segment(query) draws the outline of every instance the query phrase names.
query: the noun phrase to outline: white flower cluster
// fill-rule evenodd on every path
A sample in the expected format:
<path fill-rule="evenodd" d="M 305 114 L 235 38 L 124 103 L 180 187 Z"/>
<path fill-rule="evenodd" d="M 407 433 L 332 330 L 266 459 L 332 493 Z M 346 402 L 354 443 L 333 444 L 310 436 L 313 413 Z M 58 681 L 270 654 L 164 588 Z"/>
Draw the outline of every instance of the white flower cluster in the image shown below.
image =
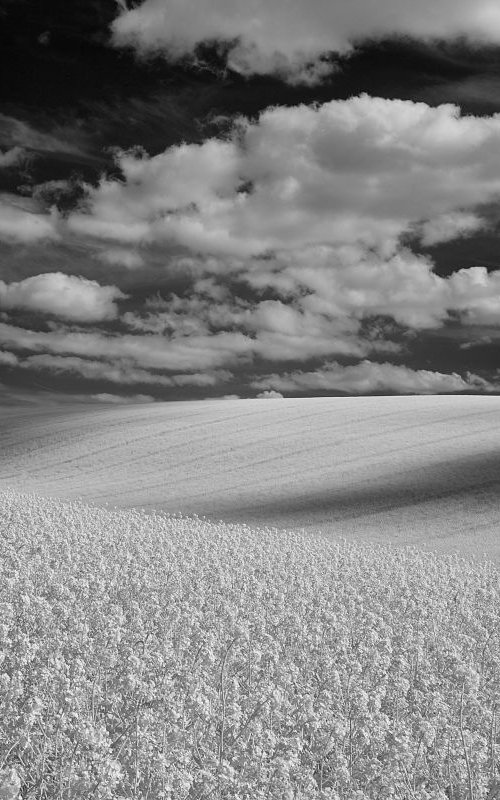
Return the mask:
<path fill-rule="evenodd" d="M 0 800 L 64 798 L 198 800 L 450 800 L 497 797 L 500 749 L 500 576 L 494 565 L 410 550 L 356 545 L 301 533 L 211 523 L 202 518 L 96 508 L 77 502 L 65 503 L 7 492 L 0 495 Z"/>

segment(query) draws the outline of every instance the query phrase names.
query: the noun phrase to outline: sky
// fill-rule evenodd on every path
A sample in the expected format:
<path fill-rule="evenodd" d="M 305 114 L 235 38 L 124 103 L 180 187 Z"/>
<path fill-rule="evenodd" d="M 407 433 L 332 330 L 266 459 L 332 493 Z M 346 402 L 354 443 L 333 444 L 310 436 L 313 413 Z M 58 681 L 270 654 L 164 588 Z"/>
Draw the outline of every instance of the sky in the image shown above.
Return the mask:
<path fill-rule="evenodd" d="M 203 0 L 154 0 L 0 1 L 0 403 L 51 397 L 110 403 L 236 397 L 500 392 L 500 7 L 497 0 L 337 0 Z"/>

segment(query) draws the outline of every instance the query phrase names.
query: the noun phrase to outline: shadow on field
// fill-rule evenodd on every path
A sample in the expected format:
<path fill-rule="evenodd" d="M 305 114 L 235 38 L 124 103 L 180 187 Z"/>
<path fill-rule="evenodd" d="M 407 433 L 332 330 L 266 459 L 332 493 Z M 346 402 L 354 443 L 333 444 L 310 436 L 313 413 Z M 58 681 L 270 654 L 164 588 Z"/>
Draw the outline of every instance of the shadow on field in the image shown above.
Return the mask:
<path fill-rule="evenodd" d="M 420 467 L 377 474 L 375 470 L 362 486 L 358 484 L 337 486 L 334 481 L 328 486 L 306 486 L 293 494 L 280 491 L 251 503 L 230 507 L 229 498 L 224 502 L 224 519 L 251 519 L 255 522 L 267 520 L 275 525 L 302 527 L 323 528 L 330 523 L 353 521 L 376 517 L 381 523 L 392 524 L 400 520 L 408 526 L 428 527 L 433 539 L 438 533 L 440 527 L 444 536 L 452 529 L 496 526 L 500 536 L 500 451 L 486 454 L 476 454 L 432 463 Z"/>

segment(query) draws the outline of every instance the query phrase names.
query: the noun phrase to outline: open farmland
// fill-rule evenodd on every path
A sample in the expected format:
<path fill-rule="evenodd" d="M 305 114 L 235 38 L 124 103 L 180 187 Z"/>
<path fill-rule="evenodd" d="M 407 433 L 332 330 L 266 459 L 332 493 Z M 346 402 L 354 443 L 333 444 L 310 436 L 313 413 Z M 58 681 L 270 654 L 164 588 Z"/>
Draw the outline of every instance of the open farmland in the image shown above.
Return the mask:
<path fill-rule="evenodd" d="M 337 537 L 398 544 L 415 544 L 445 552 L 482 553 L 500 561 L 500 397 L 478 396 L 326 398 L 275 400 L 226 400 L 134 406 L 59 406 L 3 409 L 0 425 L 0 487 L 71 499 L 78 497 L 98 503 L 203 515 L 215 520 L 320 531 Z"/>
<path fill-rule="evenodd" d="M 499 756 L 498 699 L 500 688 L 500 575 L 492 564 L 404 549 L 336 542 L 311 534 L 245 527 L 133 510 L 109 510 L 6 492 L 0 494 L 0 796 L 3 800 L 63 798 L 201 800 L 362 800 L 380 798 L 436 800 L 497 797 Z"/>

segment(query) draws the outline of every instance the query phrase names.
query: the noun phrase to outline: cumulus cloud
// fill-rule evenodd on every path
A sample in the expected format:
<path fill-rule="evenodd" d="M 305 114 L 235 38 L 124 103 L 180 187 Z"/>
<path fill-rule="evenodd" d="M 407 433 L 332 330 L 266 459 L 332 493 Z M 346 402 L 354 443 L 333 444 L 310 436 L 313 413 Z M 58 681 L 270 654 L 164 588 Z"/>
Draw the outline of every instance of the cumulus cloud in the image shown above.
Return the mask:
<path fill-rule="evenodd" d="M 450 308 L 459 312 L 462 319 L 466 324 L 493 325 L 498 325 L 500 318 L 500 272 L 489 273 L 485 267 L 478 266 L 457 271 L 447 280 L 448 294 L 448 303 Z"/>
<path fill-rule="evenodd" d="M 242 277 L 252 288 L 258 290 L 271 288 L 289 303 L 293 297 L 295 305 L 301 309 L 304 321 L 314 320 L 313 330 L 319 327 L 325 330 L 330 319 L 330 334 L 351 333 L 347 343 L 353 342 L 351 336 L 358 331 L 360 321 L 366 317 L 389 316 L 400 325 L 416 330 L 424 330 L 439 327 L 458 313 L 465 324 L 495 324 L 500 318 L 500 273 L 487 271 L 486 267 L 473 267 L 459 270 L 448 277 L 442 277 L 434 273 L 432 260 L 402 247 L 390 259 L 359 248 L 345 248 L 336 250 L 314 249 L 281 257 L 277 266 L 272 260 L 263 262 Z M 389 348 L 389 344 L 382 340 L 372 342 L 372 347 Z M 264 320 L 261 313 L 255 315 L 263 326 Z M 266 302 L 266 306 L 270 311 L 272 305 Z"/>
<path fill-rule="evenodd" d="M 376 363 L 365 360 L 358 364 L 350 366 L 342 366 L 335 362 L 326 365 L 319 369 L 309 372 L 296 371 L 282 375 L 273 374 L 253 382 L 253 388 L 292 393 L 303 392 L 309 393 L 331 391 L 358 395 L 385 392 L 403 394 L 422 394 L 451 393 L 467 391 L 487 391 L 495 388 L 476 375 L 469 375 L 464 379 L 456 373 L 449 374 L 424 370 L 413 370 L 407 367 L 384 363 Z"/>
<path fill-rule="evenodd" d="M 102 286 L 94 281 L 58 272 L 35 275 L 18 282 L 6 283 L 0 280 L 0 308 L 7 309 L 19 308 L 53 315 L 77 322 L 96 322 L 112 319 L 117 316 L 116 301 L 127 297 L 120 290 L 113 286 Z"/>
<path fill-rule="evenodd" d="M 402 325 L 418 329 L 432 328 L 442 323 L 447 316 L 449 306 L 447 280 L 433 274 L 431 261 L 423 256 L 417 256 L 409 250 L 402 249 L 390 258 L 356 247 L 333 250 L 313 248 L 305 253 L 294 253 L 281 258 L 277 270 L 272 270 L 273 263 L 263 262 L 258 269 L 251 271 L 243 278 L 255 289 L 270 287 L 283 298 L 298 297 L 297 301 L 307 314 L 315 317 L 319 315 L 336 320 L 337 329 L 351 325 L 351 331 L 358 330 L 360 320 L 366 317 L 381 315 L 390 316 Z"/>
<path fill-rule="evenodd" d="M 376 3 L 368 3 L 364 0 L 277 0 L 268 3 L 261 0 L 234 0 L 228 5 L 227 0 L 205 0 L 202 15 L 196 0 L 145 0 L 131 9 L 124 8 L 112 25 L 113 40 L 116 46 L 132 46 L 141 54 L 161 52 L 171 59 L 178 59 L 193 53 L 201 42 L 225 42 L 229 44 L 228 63 L 231 68 L 243 74 L 278 72 L 292 81 L 313 82 L 320 79 L 328 67 L 317 60 L 324 53 L 349 51 L 359 39 L 399 35 L 435 39 L 462 36 L 472 40 L 495 44 L 500 43 L 500 8 L 495 0 L 422 0 L 418 3 L 407 0 L 380 0 Z"/>
<path fill-rule="evenodd" d="M 286 304 L 279 300 L 260 301 L 248 309 L 227 314 L 232 324 L 252 333 L 255 354 L 264 359 L 275 361 L 300 360 L 334 354 L 358 357 L 365 356 L 372 347 L 357 336 L 359 326 L 347 318 L 338 318 L 330 312 L 326 314 L 308 309 L 299 301 L 293 304 Z"/>
<path fill-rule="evenodd" d="M 256 121 L 239 120 L 228 137 L 172 147 L 153 157 L 135 151 L 117 153 L 122 179 L 103 177 L 97 186 L 85 186 L 86 204 L 63 217 L 38 215 L 56 236 L 75 237 L 85 250 L 109 265 L 137 269 L 162 252 L 169 271 L 191 282 L 187 296 L 149 302 L 121 316 L 121 334 L 62 328 L 35 332 L 14 325 L 0 324 L 0 342 L 15 352 L 29 352 L 33 368 L 72 369 L 91 379 L 108 372 L 116 383 L 136 382 L 152 380 L 176 381 L 175 385 L 213 385 L 215 372 L 271 361 L 291 365 L 313 359 L 385 359 L 404 352 L 406 332 L 442 327 L 451 317 L 469 325 L 496 324 L 500 307 L 500 279 L 480 266 L 462 270 L 444 278 L 434 273 L 432 259 L 405 248 L 406 234 L 417 234 L 428 245 L 471 234 L 484 224 L 477 209 L 500 195 L 500 114 L 489 118 L 462 116 L 458 108 L 362 96 L 319 105 L 267 109 Z M 117 302 L 125 297 L 115 288 L 52 272 L 12 284 L 0 284 L 0 308 L 29 308 L 79 323 L 117 318 Z M 395 340 L 371 323 L 379 317 L 391 318 L 401 330 Z M 461 377 L 430 378 L 418 373 L 423 392 L 428 385 L 460 385 Z M 399 386 L 405 375 L 386 372 L 381 377 Z M 17 209 L 32 219 L 33 207 Z M 279 387 L 263 385 L 262 390 L 280 391 Z M 410 385 L 418 385 L 412 372 Z"/>
<path fill-rule="evenodd" d="M 257 399 L 282 399 L 285 397 L 280 392 L 273 390 L 265 390 L 257 395 Z"/>
<path fill-rule="evenodd" d="M 497 155 L 500 144 L 500 114 L 490 118 L 462 117 L 458 108 L 448 104 L 433 109 L 424 103 L 362 96 L 320 105 L 272 108 L 262 113 L 256 122 L 239 121 L 230 140 L 210 139 L 201 144 L 177 145 L 151 158 L 134 152 L 120 152 L 116 158 L 125 180 L 102 179 L 98 187 L 88 187 L 88 208 L 69 215 L 68 228 L 78 235 L 106 241 L 109 248 L 143 244 L 180 247 L 202 255 L 243 259 L 314 246 L 337 247 L 356 244 L 386 253 L 396 250 L 399 235 L 425 223 L 424 235 L 436 238 L 436 227 L 431 220 L 440 220 L 441 235 L 449 237 L 452 226 L 461 234 L 472 226 L 472 207 L 493 200 L 500 191 L 500 172 Z"/>
<path fill-rule="evenodd" d="M 458 316 L 467 325 L 496 324 L 500 318 L 500 273 L 488 273 L 484 267 L 463 269 L 446 278 L 434 274 L 431 260 L 402 249 L 389 260 L 354 248 L 338 253 L 311 251 L 304 260 L 303 253 L 282 257 L 277 265 L 273 259 L 263 261 L 239 277 L 253 289 L 272 289 L 282 299 L 268 300 L 244 300 L 228 293 L 219 295 L 208 281 L 209 294 L 203 295 L 203 281 L 196 281 L 188 297 L 181 298 L 174 296 L 141 312 L 128 312 L 122 319 L 132 330 L 178 337 L 202 337 L 208 342 L 215 331 L 232 330 L 245 337 L 247 342 L 246 357 L 275 361 L 305 361 L 310 358 L 347 356 L 362 359 L 376 354 L 388 356 L 404 352 L 404 335 L 405 331 L 431 330 Z M 381 326 L 374 322 L 380 318 L 392 318 L 396 324 Z M 212 301 L 211 292 L 217 293 L 217 303 Z"/>
<path fill-rule="evenodd" d="M 170 256 L 170 267 L 195 278 L 190 298 L 124 315 L 123 322 L 136 333 L 185 339 L 184 350 L 204 349 L 211 369 L 254 358 L 278 361 L 345 356 L 363 359 L 376 352 L 395 353 L 401 348 L 397 343 L 363 338 L 358 334 L 363 319 L 381 315 L 392 317 L 398 324 L 418 331 L 441 326 L 456 312 L 465 324 L 490 322 L 497 312 L 497 278 L 484 270 L 468 269 L 446 279 L 433 273 L 433 261 L 402 246 L 400 236 L 417 231 L 426 245 L 473 233 L 484 224 L 474 208 L 495 198 L 500 191 L 500 171 L 497 154 L 500 143 L 500 114 L 489 118 L 463 117 L 454 105 L 431 108 L 425 104 L 361 96 L 345 101 L 332 101 L 321 106 L 267 109 L 256 122 L 240 120 L 229 140 L 211 139 L 202 144 L 175 146 L 152 158 L 135 152 L 119 153 L 118 161 L 125 180 L 103 179 L 97 188 L 88 188 L 88 208 L 69 215 L 68 229 L 115 254 L 131 253 L 130 266 L 135 265 L 135 252 L 128 245 L 147 251 L 148 245 L 192 252 Z M 272 290 L 277 300 L 231 303 L 220 284 L 231 274 L 258 294 Z M 223 340 L 229 347 L 219 361 L 215 355 Z"/>
<path fill-rule="evenodd" d="M 182 337 L 203 336 L 209 342 L 214 332 L 230 329 L 246 337 L 248 344 L 247 355 L 273 361 L 305 360 L 312 357 L 338 355 L 363 357 L 377 350 L 397 351 L 397 345 L 375 338 L 369 339 L 359 337 L 360 322 L 344 314 L 339 314 L 336 308 L 308 308 L 309 297 L 300 297 L 301 286 L 294 284 L 298 296 L 286 303 L 281 300 L 245 301 L 226 292 L 215 304 L 210 295 L 198 294 L 199 282 L 188 297 L 180 298 L 174 295 L 155 310 L 147 311 L 142 314 L 127 312 L 122 319 L 131 328 L 136 331 L 167 334 L 177 338 Z"/>

